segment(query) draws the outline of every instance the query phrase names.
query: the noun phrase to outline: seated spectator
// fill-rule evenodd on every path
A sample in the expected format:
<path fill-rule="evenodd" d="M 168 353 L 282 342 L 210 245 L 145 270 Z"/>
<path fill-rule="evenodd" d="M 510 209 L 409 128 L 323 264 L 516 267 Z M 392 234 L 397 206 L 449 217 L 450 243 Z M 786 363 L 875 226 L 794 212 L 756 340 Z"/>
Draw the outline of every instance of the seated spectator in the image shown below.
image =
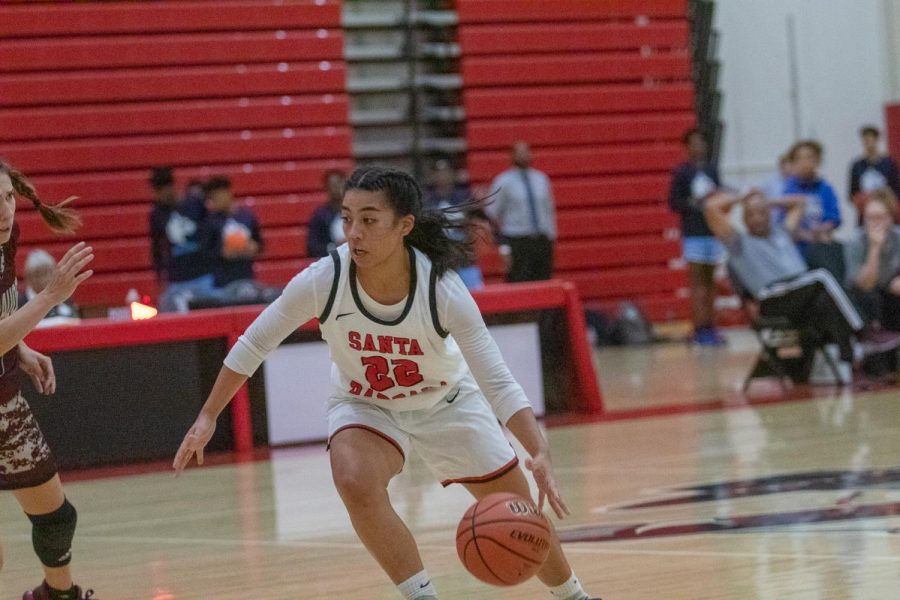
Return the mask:
<path fill-rule="evenodd" d="M 27 256 L 24 265 L 24 278 L 25 288 L 19 297 L 19 306 L 23 305 L 39 294 L 51 281 L 56 265 L 55 259 L 47 252 L 41 249 L 32 250 Z M 50 309 L 37 327 L 44 327 L 54 325 L 70 323 L 79 321 L 79 311 L 72 301 L 66 301 Z"/>
<path fill-rule="evenodd" d="M 151 171 L 150 182 L 154 196 L 154 204 L 149 216 L 149 224 L 153 265 L 162 290 L 159 299 L 159 307 L 162 312 L 186 311 L 190 299 L 205 296 L 213 293 L 214 282 L 211 259 L 203 242 L 204 230 L 207 213 L 203 197 L 190 194 L 181 202 L 175 193 L 173 170 L 169 167 L 156 167 Z"/>
<path fill-rule="evenodd" d="M 863 144 L 864 155 L 851 164 L 849 183 L 849 197 L 858 210 L 859 224 L 863 225 L 863 214 L 866 201 L 871 192 L 887 187 L 896 195 L 900 194 L 900 181 L 898 181 L 898 168 L 896 163 L 892 158 L 881 153 L 879 146 L 880 132 L 877 127 L 869 125 L 860 129 L 860 136 Z"/>
<path fill-rule="evenodd" d="M 894 225 L 897 212 L 897 200 L 890 188 L 869 191 L 869 199 L 864 208 L 864 224 L 845 245 L 847 272 L 847 285 L 853 298 L 867 321 L 876 329 L 900 330 L 900 227 Z"/>
<path fill-rule="evenodd" d="M 327 199 L 314 213 L 310 221 L 308 228 L 306 256 L 311 257 L 324 257 L 332 250 L 345 242 L 340 208 L 343 197 L 343 190 L 346 177 L 344 172 L 339 170 L 328 170 L 324 176 L 324 182 Z"/>
<path fill-rule="evenodd" d="M 746 291 L 759 303 L 758 310 L 761 315 L 787 317 L 800 328 L 813 324 L 825 335 L 828 341 L 838 346 L 842 361 L 854 362 L 853 344 L 863 328 L 863 321 L 838 281 L 825 269 L 809 270 L 793 241 L 791 234 L 797 229 L 805 214 L 807 200 L 801 196 L 789 196 L 770 203 L 760 191 L 754 190 L 742 198 L 719 193 L 706 203 L 705 215 L 711 229 L 729 250 L 729 267 Z M 731 208 L 739 202 L 743 204 L 746 232 L 739 232 L 730 221 L 729 214 Z M 787 208 L 783 224 L 773 223 L 771 213 L 772 204 Z"/>
<path fill-rule="evenodd" d="M 488 236 L 491 237 L 487 216 L 481 208 L 473 210 L 465 206 L 472 204 L 472 194 L 469 186 L 458 182 L 454 170 L 448 161 L 442 160 L 436 163 L 431 178 L 431 185 L 427 188 L 424 201 L 426 208 L 443 211 L 454 218 L 459 228 L 447 232 L 449 236 L 459 239 L 483 234 L 486 230 Z M 483 288 L 484 284 L 481 270 L 473 256 L 471 262 L 457 271 L 467 288 L 471 290 Z M 464 207 L 459 211 L 452 210 L 459 207 Z"/>
<path fill-rule="evenodd" d="M 254 260 L 261 253 L 263 244 L 259 225 L 255 215 L 249 208 L 239 206 L 235 203 L 230 180 L 222 176 L 211 177 L 205 186 L 206 200 L 209 213 L 206 245 L 213 257 L 214 286 L 219 289 L 238 281 L 254 279 Z"/>
<path fill-rule="evenodd" d="M 844 275 L 843 252 L 841 245 L 833 240 L 833 232 L 841 223 L 841 216 L 837 197 L 831 185 L 819 176 L 818 172 L 823 153 L 822 145 L 813 140 L 804 140 L 794 144 L 789 153 L 793 175 L 788 179 L 785 189 L 785 195 L 800 194 L 806 197 L 805 211 L 793 234 L 800 250 L 810 269 L 825 268 L 839 281 L 843 281 Z"/>

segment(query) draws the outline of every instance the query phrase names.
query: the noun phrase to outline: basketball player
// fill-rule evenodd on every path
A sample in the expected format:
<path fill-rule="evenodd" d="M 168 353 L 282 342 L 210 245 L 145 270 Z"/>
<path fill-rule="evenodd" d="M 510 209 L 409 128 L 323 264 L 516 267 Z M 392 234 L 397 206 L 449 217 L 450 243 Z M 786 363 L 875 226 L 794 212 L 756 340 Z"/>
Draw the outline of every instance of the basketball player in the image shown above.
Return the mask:
<path fill-rule="evenodd" d="M 16 195 L 23 196 L 32 202 L 52 230 L 71 234 L 80 222 L 74 212 L 59 205 L 54 207 L 43 204 L 22 174 L 0 161 L 0 490 L 11 490 L 32 523 L 32 539 L 35 552 L 44 567 L 45 579 L 40 586 L 23 594 L 23 600 L 75 600 L 91 598 L 93 591 L 82 592 L 73 582 L 69 565 L 77 515 L 74 507 L 65 497 L 55 462 L 26 401 L 20 393 L 19 371 L 29 375 L 38 393 L 53 394 L 57 386 L 51 359 L 29 348 L 22 340 L 46 315 L 50 309 L 68 299 L 80 283 L 92 275 L 92 271 L 81 271 L 93 258 L 92 249 L 81 242 L 72 247 L 59 262 L 49 284 L 18 311 L 15 263 L 19 229 L 15 221 Z"/>
<path fill-rule="evenodd" d="M 526 462 L 539 488 L 539 507 L 546 500 L 561 519 L 569 512 L 556 487 L 548 446 L 522 389 L 512 377 L 484 323 L 477 306 L 453 268 L 466 262 L 466 243 L 450 239 L 444 232 L 451 225 L 445 213 L 423 212 L 421 190 L 411 175 L 389 168 L 367 167 L 356 170 L 347 182 L 340 209 L 347 242 L 299 274 L 288 285 L 283 295 L 263 312 L 232 348 L 205 404 L 178 451 L 173 466 L 179 474 L 195 454 L 202 465 L 204 448 L 214 434 L 216 419 L 239 388 L 286 336 L 316 316 L 334 362 L 332 370 L 333 392 L 328 405 L 329 448 L 333 479 L 359 538 L 406 599 L 426 600 L 439 597 L 423 565 L 413 536 L 390 505 L 387 484 L 402 469 L 406 455 L 414 447 L 443 486 L 460 482 L 478 499 L 495 492 L 510 492 L 530 497 L 528 482 L 496 419 L 505 424 L 531 455 Z M 549 558 L 537 575 L 556 599 L 589 600 L 565 558 L 555 533 Z"/>

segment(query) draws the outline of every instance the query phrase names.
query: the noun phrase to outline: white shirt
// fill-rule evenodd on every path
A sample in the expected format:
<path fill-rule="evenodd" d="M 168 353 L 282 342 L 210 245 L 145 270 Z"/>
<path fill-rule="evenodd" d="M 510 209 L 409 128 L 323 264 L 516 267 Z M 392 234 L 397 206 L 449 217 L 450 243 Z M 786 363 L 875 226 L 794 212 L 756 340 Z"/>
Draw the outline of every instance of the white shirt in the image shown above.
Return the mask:
<path fill-rule="evenodd" d="M 551 239 L 556 239 L 557 234 L 554 199 L 549 178 L 543 172 L 533 169 L 524 170 L 514 167 L 498 175 L 492 184 L 491 191 L 496 194 L 489 199 L 485 208 L 487 213 L 499 223 L 502 234 L 511 237 L 521 237 L 542 233 Z M 537 231 L 533 226 L 531 210 L 524 177 L 527 177 L 534 199 L 537 222 Z"/>
<path fill-rule="evenodd" d="M 341 268 L 332 304 L 320 329 L 331 351 L 333 395 L 375 404 L 389 410 L 400 411 L 430 408 L 459 386 L 467 385 L 471 373 L 499 419 L 504 423 L 515 413 L 530 405 L 522 389 L 512 376 L 486 326 L 474 300 L 456 273 L 447 272 L 435 282 L 435 295 L 438 323 L 449 335 L 442 336 L 432 320 L 429 296 L 431 262 L 422 252 L 414 251 L 414 280 L 409 297 L 397 305 L 386 306 L 375 303 L 358 284 L 355 298 L 348 247 L 344 245 L 337 249 Z M 286 336 L 308 321 L 321 315 L 329 302 L 335 278 L 334 259 L 329 255 L 311 265 L 292 279 L 281 296 L 261 314 L 239 339 L 224 361 L 228 368 L 248 376 L 253 374 L 267 354 L 276 348 Z"/>

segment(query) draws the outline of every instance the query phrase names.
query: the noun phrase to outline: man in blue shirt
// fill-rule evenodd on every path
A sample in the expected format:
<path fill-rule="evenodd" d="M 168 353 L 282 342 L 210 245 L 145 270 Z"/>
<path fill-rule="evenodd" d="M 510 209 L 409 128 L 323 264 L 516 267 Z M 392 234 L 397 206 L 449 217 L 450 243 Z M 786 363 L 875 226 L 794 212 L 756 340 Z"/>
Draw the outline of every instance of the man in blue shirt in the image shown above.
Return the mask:
<path fill-rule="evenodd" d="M 330 170 L 325 173 L 323 180 L 327 198 L 326 202 L 317 208 L 308 224 L 307 246 L 306 253 L 307 257 L 326 257 L 330 251 L 344 242 L 343 225 L 340 213 L 344 184 L 346 177 L 344 172 L 339 170 Z"/>
<path fill-rule="evenodd" d="M 880 132 L 877 127 L 869 125 L 860 129 L 860 136 L 863 143 L 864 155 L 852 163 L 850 170 L 849 185 L 849 197 L 858 209 L 859 224 L 863 225 L 863 215 L 866 202 L 870 193 L 879 189 L 890 188 L 895 196 L 900 195 L 900 178 L 898 178 L 898 168 L 896 162 L 889 156 L 882 154 L 879 147 Z"/>
<path fill-rule="evenodd" d="M 833 232 L 841 223 L 841 215 L 838 200 L 832 186 L 819 175 L 818 171 L 823 153 L 822 145 L 813 140 L 802 140 L 793 145 L 789 152 L 793 175 L 788 179 L 785 189 L 785 195 L 799 194 L 806 197 L 805 211 L 801 220 L 794 232 L 794 238 L 810 269 L 825 268 L 838 280 L 842 281 L 844 277 L 843 252 L 841 245 L 833 240 Z"/>
<path fill-rule="evenodd" d="M 216 288 L 220 289 L 236 281 L 254 279 L 254 259 L 262 252 L 262 239 L 259 224 L 254 214 L 249 208 L 237 206 L 234 201 L 230 180 L 222 175 L 210 178 L 205 187 L 209 216 L 207 245 L 214 257 L 213 270 Z"/>
<path fill-rule="evenodd" d="M 204 235 L 207 212 L 203 196 L 187 195 L 183 200 L 179 200 L 175 191 L 172 167 L 163 166 L 152 169 L 149 182 L 154 193 L 154 204 L 149 216 L 149 225 L 154 269 L 163 290 L 159 298 L 159 307 L 162 312 L 187 310 L 187 304 L 190 299 L 207 296 L 213 292 L 212 260 L 204 243 Z"/>

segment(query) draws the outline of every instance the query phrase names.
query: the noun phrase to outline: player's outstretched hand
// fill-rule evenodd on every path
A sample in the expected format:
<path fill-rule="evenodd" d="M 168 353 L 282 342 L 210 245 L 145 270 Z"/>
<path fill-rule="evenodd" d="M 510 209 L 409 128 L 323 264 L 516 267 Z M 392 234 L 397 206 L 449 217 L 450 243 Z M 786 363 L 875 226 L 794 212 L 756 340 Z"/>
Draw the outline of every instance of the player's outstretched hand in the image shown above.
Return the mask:
<path fill-rule="evenodd" d="M 70 248 L 56 266 L 50 281 L 41 293 L 46 295 L 51 301 L 54 307 L 68 299 L 79 285 L 93 274 L 92 270 L 81 272 L 94 258 L 91 247 L 80 241 Z"/>
<path fill-rule="evenodd" d="M 216 427 L 215 420 L 209 418 L 201 413 L 197 418 L 195 422 L 186 435 L 181 445 L 176 454 L 173 464 L 175 471 L 175 477 L 179 476 L 189 463 L 192 457 L 196 454 L 198 465 L 202 465 L 204 461 L 204 449 L 214 434 Z"/>
<path fill-rule="evenodd" d="M 539 490 L 539 496 L 538 509 L 542 511 L 545 499 L 559 518 L 563 519 L 570 514 L 568 507 L 559 494 L 550 457 L 548 453 L 539 453 L 530 458 L 526 458 L 525 465 L 532 473 Z"/>

